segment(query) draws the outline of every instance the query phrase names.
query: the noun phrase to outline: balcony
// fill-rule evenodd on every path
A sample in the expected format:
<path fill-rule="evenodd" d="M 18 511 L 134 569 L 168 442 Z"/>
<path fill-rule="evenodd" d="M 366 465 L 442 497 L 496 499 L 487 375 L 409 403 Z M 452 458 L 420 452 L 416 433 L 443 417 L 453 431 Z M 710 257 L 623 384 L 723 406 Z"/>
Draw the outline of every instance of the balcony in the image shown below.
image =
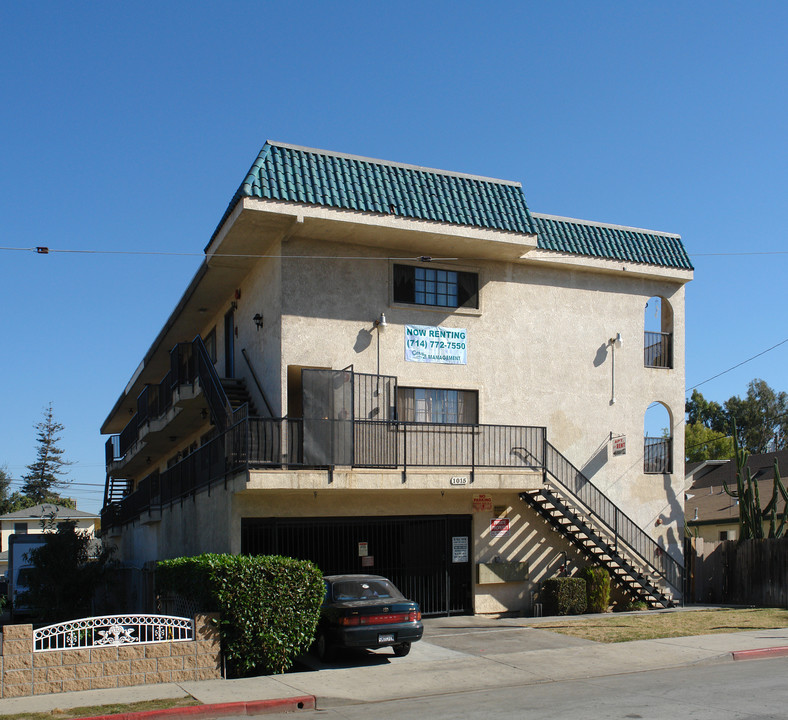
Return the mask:
<path fill-rule="evenodd" d="M 673 367 L 673 352 L 672 333 L 658 332 L 644 332 L 644 366 L 652 368 L 665 368 L 669 369 Z"/>
<path fill-rule="evenodd" d="M 672 473 L 672 438 L 660 438 L 644 437 L 644 473 L 649 474 L 661 474 Z"/>
<path fill-rule="evenodd" d="M 202 343 L 199 337 L 191 343 L 179 343 L 170 351 L 170 370 L 158 384 L 147 384 L 136 399 L 137 410 L 120 434 L 108 437 L 105 447 L 105 457 L 108 473 L 121 471 L 129 477 L 143 472 L 149 457 L 159 457 L 169 452 L 174 439 L 193 434 L 206 424 L 208 399 L 203 390 L 196 350 L 197 342 L 201 347 Z"/>
<path fill-rule="evenodd" d="M 530 471 L 541 471 L 544 467 L 546 431 L 543 427 L 494 425 L 451 425 L 389 421 L 320 420 L 253 418 L 245 417 L 165 471 L 152 474 L 139 483 L 134 492 L 119 501 L 108 504 L 102 511 L 102 528 L 108 528 L 140 517 L 143 513 L 158 509 L 238 472 L 251 469 L 268 468 L 300 469 L 342 466 L 383 469 L 421 467 L 456 467 L 473 471 L 478 468 L 519 468 Z"/>

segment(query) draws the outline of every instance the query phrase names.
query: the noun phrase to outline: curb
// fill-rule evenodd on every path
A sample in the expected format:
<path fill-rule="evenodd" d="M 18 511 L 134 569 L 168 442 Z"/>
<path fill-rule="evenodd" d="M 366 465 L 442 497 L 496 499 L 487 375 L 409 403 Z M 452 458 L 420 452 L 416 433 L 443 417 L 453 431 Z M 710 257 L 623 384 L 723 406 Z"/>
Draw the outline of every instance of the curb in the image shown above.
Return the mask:
<path fill-rule="evenodd" d="M 300 710 L 316 710 L 316 698 L 312 695 L 285 698 L 225 703 L 207 704 L 157 710 L 85 717 L 78 720 L 174 720 L 178 718 L 215 718 L 229 716 L 246 715 L 250 716 L 281 712 L 294 712 Z"/>
<path fill-rule="evenodd" d="M 748 660 L 768 658 L 788 656 L 788 646 L 779 646 L 777 647 L 735 651 L 731 653 L 733 660 Z"/>

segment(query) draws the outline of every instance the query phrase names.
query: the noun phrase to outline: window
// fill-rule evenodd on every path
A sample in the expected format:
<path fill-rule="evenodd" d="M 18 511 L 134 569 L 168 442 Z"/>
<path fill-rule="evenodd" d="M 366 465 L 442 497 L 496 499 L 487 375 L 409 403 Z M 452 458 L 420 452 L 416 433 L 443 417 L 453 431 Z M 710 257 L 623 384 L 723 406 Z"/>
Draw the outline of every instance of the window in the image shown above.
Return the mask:
<path fill-rule="evenodd" d="M 478 274 L 470 272 L 448 270 L 429 267 L 402 265 L 393 265 L 393 302 L 442 307 L 457 308 L 461 307 L 478 308 Z"/>
<path fill-rule="evenodd" d="M 212 362 L 215 364 L 217 360 L 216 347 L 216 329 L 214 326 L 206 336 L 204 340 L 204 344 L 207 352 Z"/>
<path fill-rule="evenodd" d="M 14 534 L 28 534 L 28 524 L 25 522 L 18 522 L 14 524 Z"/>
<path fill-rule="evenodd" d="M 729 540 L 729 531 L 719 531 L 719 540 L 721 541 L 725 541 Z"/>
<path fill-rule="evenodd" d="M 478 424 L 478 396 L 477 391 L 424 388 L 418 388 L 398 387 L 398 418 L 403 421 L 450 424 Z"/>

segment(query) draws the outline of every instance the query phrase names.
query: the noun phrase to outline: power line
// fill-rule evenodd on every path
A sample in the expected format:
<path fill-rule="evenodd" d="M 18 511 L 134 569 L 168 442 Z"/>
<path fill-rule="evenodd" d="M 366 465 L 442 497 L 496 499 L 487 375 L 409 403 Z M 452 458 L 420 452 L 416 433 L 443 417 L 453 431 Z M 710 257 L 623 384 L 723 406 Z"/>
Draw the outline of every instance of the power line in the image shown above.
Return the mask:
<path fill-rule="evenodd" d="M 725 374 L 759 357 L 767 353 L 788 342 L 788 337 L 767 349 L 758 353 L 719 373 L 695 385 L 685 389 L 685 394 L 699 387 L 704 384 Z"/>
<path fill-rule="evenodd" d="M 275 255 L 253 254 L 214 253 L 209 257 L 226 258 L 267 259 L 297 259 L 386 261 L 401 260 L 428 262 L 435 260 L 442 261 L 457 260 L 457 257 L 433 257 L 429 256 L 405 257 L 349 256 L 305 255 Z M 43 246 L 35 247 L 0 247 L 0 250 L 31 252 L 44 255 L 59 253 L 64 254 L 117 255 L 149 256 L 200 257 L 206 257 L 205 253 L 197 252 L 173 252 L 151 251 L 65 249 L 60 249 Z"/>
<path fill-rule="evenodd" d="M 206 257 L 204 252 L 174 252 L 152 251 L 110 250 L 67 249 L 52 248 L 47 246 L 23 247 L 2 246 L 0 251 L 8 251 L 31 252 L 38 254 L 79 254 L 112 255 L 164 256 L 183 257 Z M 425 260 L 425 257 L 397 257 L 385 258 L 365 256 L 350 256 L 346 257 L 338 256 L 314 255 L 303 256 L 248 254 L 214 253 L 210 257 L 219 257 L 261 259 L 281 259 L 285 258 L 298 259 L 373 260 Z M 788 255 L 788 251 L 750 251 L 748 252 L 711 253 L 691 253 L 689 257 L 727 257 Z M 429 260 L 458 260 L 454 257 L 429 258 Z"/>

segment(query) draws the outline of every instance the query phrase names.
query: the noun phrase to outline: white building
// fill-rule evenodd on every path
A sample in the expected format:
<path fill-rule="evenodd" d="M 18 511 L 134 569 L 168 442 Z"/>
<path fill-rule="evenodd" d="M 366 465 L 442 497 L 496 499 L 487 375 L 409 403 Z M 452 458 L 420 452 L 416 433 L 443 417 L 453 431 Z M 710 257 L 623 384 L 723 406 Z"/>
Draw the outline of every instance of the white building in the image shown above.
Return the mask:
<path fill-rule="evenodd" d="M 106 419 L 108 484 L 101 526 L 129 567 L 142 568 L 159 559 L 210 551 L 290 554 L 315 560 L 324 572 L 371 571 L 388 575 L 428 613 L 527 611 L 544 578 L 594 562 L 606 562 L 630 592 L 659 605 L 680 598 L 683 526 L 684 288 L 694 271 L 677 235 L 529 213 L 520 184 L 268 142 L 241 185 L 205 249 L 205 260 Z M 644 442 L 644 415 L 654 401 L 666 408 L 672 437 Z M 662 322 L 657 332 L 646 332 L 644 307 L 657 298 Z"/>

